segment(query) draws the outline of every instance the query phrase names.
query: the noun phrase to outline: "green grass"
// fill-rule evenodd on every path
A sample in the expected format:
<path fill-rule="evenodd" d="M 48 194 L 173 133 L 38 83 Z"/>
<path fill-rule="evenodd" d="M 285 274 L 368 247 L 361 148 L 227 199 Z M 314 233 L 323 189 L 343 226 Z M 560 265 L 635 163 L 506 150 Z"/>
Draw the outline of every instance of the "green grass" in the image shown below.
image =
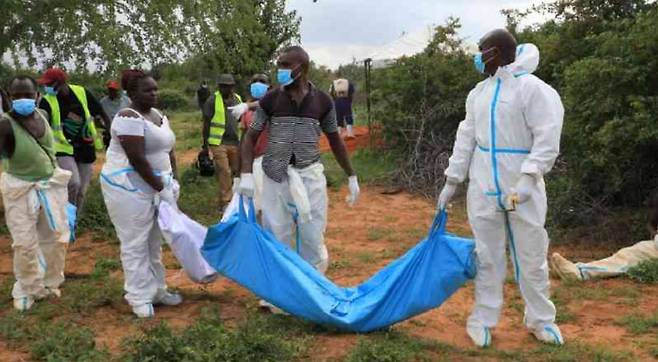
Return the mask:
<path fill-rule="evenodd" d="M 367 231 L 367 239 L 370 241 L 377 241 L 389 236 L 394 232 L 390 229 L 378 227 L 369 227 Z"/>
<path fill-rule="evenodd" d="M 189 166 L 181 172 L 180 177 L 181 192 L 179 203 L 181 210 L 194 220 L 206 225 L 212 225 L 218 222 L 221 215 L 217 207 L 218 191 L 218 186 L 215 177 L 206 177 L 200 176 L 197 170 Z"/>
<path fill-rule="evenodd" d="M 69 280 L 63 285 L 61 301 L 64 308 L 73 313 L 78 314 L 89 315 L 96 311 L 99 307 L 115 305 L 123 303 L 123 286 L 120 280 L 107 276 L 94 278 L 92 273 L 92 278 L 86 279 Z"/>
<path fill-rule="evenodd" d="M 658 332 L 658 313 L 654 313 L 653 315 L 644 315 L 634 314 L 623 317 L 618 323 L 623 326 L 630 332 L 634 334 L 644 334 L 648 332 Z"/>
<path fill-rule="evenodd" d="M 303 356 L 310 341 L 309 337 L 301 333 L 305 329 L 294 324 L 290 327 L 286 327 L 277 322 L 277 318 L 270 318 L 260 315 L 252 316 L 235 328 L 227 328 L 220 318 L 217 308 L 205 310 L 197 321 L 179 333 L 175 333 L 169 326 L 163 323 L 145 331 L 143 335 L 131 338 L 125 342 L 128 352 L 121 360 L 128 361 L 264 361 L 280 362 L 296 360 Z"/>
<path fill-rule="evenodd" d="M 658 259 L 653 259 L 644 261 L 633 267 L 628 270 L 627 274 L 629 278 L 638 282 L 643 283 L 658 283 Z"/>
<path fill-rule="evenodd" d="M 172 128 L 176 136 L 176 151 L 181 152 L 193 149 L 200 149 L 202 144 L 202 120 L 201 112 L 197 110 L 197 111 L 179 112 L 167 112 L 168 117 Z"/>
<path fill-rule="evenodd" d="M 96 348 L 94 334 L 89 328 L 67 321 L 58 321 L 54 320 L 60 313 L 56 305 L 42 302 L 36 304 L 29 312 L 22 314 L 15 311 L 8 312 L 0 320 L 0 337 L 11 346 L 26 346 L 32 359 L 42 361 L 109 361 L 109 355 L 105 350 Z"/>
<path fill-rule="evenodd" d="M 396 170 L 399 160 L 399 156 L 392 151 L 381 150 L 361 149 L 351 154 L 350 159 L 353 167 L 359 179 L 359 182 L 363 184 L 367 183 L 374 184 L 386 184 L 390 178 L 391 174 Z M 327 182 L 330 187 L 337 188 L 347 182 L 347 177 L 336 161 L 332 153 L 326 153 L 322 155 L 322 161 L 324 165 Z"/>
<path fill-rule="evenodd" d="M 400 332 L 393 331 L 367 337 L 360 337 L 356 345 L 350 352 L 345 360 L 349 362 L 391 362 L 414 361 L 429 361 L 431 360 L 425 349 L 425 346 L 420 339 L 410 337 Z"/>
<path fill-rule="evenodd" d="M 106 208 L 98 178 L 94 178 L 91 182 L 86 194 L 84 204 L 77 225 L 76 235 L 79 236 L 89 232 L 94 240 L 106 240 L 118 242 L 113 225 Z"/>

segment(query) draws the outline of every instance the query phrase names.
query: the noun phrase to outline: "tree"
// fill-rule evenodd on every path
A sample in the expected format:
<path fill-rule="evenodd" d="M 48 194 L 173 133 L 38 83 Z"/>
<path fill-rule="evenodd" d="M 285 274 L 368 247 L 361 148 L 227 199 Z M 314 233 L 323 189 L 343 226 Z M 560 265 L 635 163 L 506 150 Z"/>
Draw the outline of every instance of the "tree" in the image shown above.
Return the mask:
<path fill-rule="evenodd" d="M 286 12 L 282 0 L 98 0 L 3 0 L 3 22 L 0 26 L 0 55 L 10 52 L 16 61 L 24 57 L 33 68 L 39 60 L 47 64 L 60 63 L 71 63 L 78 67 L 91 67 L 100 71 L 111 71 L 128 66 L 153 65 L 175 61 L 181 61 L 194 54 L 204 54 L 222 47 L 227 50 L 226 54 L 212 54 L 208 56 L 240 57 L 245 45 L 250 49 L 259 49 L 254 58 L 269 58 L 279 45 L 297 36 L 299 20 L 294 12 Z"/>
<path fill-rule="evenodd" d="M 197 80 L 221 73 L 231 73 L 248 77 L 252 74 L 266 72 L 279 49 L 297 39 L 299 32 L 299 19 L 294 11 L 285 12 L 285 0 L 225 0 L 223 1 L 207 1 L 198 10 L 198 23 L 200 27 L 197 34 L 192 40 L 192 56 L 182 64 L 183 71 L 178 73 Z"/>

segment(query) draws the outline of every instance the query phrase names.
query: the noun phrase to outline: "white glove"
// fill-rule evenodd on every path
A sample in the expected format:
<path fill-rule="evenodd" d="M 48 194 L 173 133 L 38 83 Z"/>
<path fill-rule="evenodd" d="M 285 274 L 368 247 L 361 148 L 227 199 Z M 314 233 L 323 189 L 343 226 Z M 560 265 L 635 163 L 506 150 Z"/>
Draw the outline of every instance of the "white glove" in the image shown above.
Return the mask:
<path fill-rule="evenodd" d="M 240 119 L 240 118 L 248 109 L 249 108 L 247 103 L 241 103 L 235 106 L 229 107 L 228 108 L 234 118 L 236 119 Z"/>
<path fill-rule="evenodd" d="M 171 188 L 172 188 L 173 195 L 176 201 L 178 201 L 180 197 L 180 185 L 176 179 L 172 179 L 172 184 Z"/>
<path fill-rule="evenodd" d="M 357 202 L 360 192 L 360 188 L 358 182 L 357 176 L 355 175 L 353 176 L 349 176 L 348 181 L 349 190 L 349 194 L 346 199 L 347 203 L 352 207 Z"/>
<path fill-rule="evenodd" d="M 239 177 L 235 177 L 234 176 L 233 181 L 232 191 L 234 194 L 239 192 L 239 188 L 241 180 L 241 178 Z"/>
<path fill-rule="evenodd" d="M 456 191 L 458 184 L 447 180 L 446 181 L 439 195 L 437 203 L 437 210 L 444 210 L 447 208 L 450 201 L 454 195 Z"/>
<path fill-rule="evenodd" d="M 154 202 L 156 206 L 156 207 L 160 205 L 161 202 L 165 202 L 176 209 L 177 210 L 178 209 L 176 199 L 174 194 L 173 187 L 165 187 L 159 192 L 155 194 L 154 198 Z"/>
<path fill-rule="evenodd" d="M 522 204 L 528 201 L 531 197 L 531 191 L 535 188 L 537 183 L 537 179 L 533 176 L 529 174 L 522 174 L 514 187 L 510 189 L 510 194 L 508 197 L 508 203 L 511 205 Z"/>
<path fill-rule="evenodd" d="M 254 179 L 252 173 L 242 173 L 240 179 L 238 191 L 241 195 L 249 197 L 253 197 L 255 188 Z"/>

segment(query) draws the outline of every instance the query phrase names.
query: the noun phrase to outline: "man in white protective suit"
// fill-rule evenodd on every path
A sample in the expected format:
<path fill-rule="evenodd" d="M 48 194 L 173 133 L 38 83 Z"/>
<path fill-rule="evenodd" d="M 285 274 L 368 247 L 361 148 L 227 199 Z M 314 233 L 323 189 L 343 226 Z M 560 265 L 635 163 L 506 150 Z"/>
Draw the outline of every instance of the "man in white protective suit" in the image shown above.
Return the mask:
<path fill-rule="evenodd" d="M 352 168 L 345 146 L 338 132 L 335 110 L 330 96 L 316 88 L 308 79 L 309 56 L 301 47 L 293 46 L 284 50 L 277 62 L 277 79 L 280 86 L 270 91 L 260 100 L 258 109 L 242 144 L 242 170 L 239 193 L 250 197 L 254 196 L 254 178 L 252 174 L 253 152 L 258 137 L 264 129 L 268 129 L 268 144 L 263 158 L 262 167 L 265 174 L 262 195 L 263 227 L 274 234 L 278 240 L 289 244 L 293 238 L 293 228 L 297 225 L 298 251 L 301 256 L 323 274 L 328 266 L 328 253 L 324 241 L 324 234 L 326 227 L 328 199 L 325 178 L 318 145 L 320 135 L 325 132 L 335 157 L 349 178 L 349 191 L 348 202 L 354 205 L 360 193 L 356 175 Z"/>
<path fill-rule="evenodd" d="M 506 243 L 509 247 L 515 276 L 525 303 L 524 324 L 539 341 L 554 344 L 564 344 L 561 333 L 555 322 L 556 308 L 549 298 L 549 278 L 547 258 L 549 239 L 544 226 L 547 207 L 547 200 L 543 175 L 550 171 L 558 154 L 564 111 L 559 95 L 554 89 L 532 74 L 538 66 L 539 54 L 537 47 L 531 44 L 517 45 L 514 37 L 507 30 L 499 29 L 486 34 L 479 42 L 480 52 L 473 57 L 476 70 L 488 76 L 469 93 L 466 102 L 466 118 L 459 125 L 452 155 L 445 173 L 446 181 L 438 199 L 438 209 L 445 209 L 459 184 L 468 177 L 467 205 L 469 221 L 475 237 L 478 260 L 478 271 L 475 281 L 475 304 L 467 323 L 467 333 L 477 346 L 486 347 L 493 341 L 490 331 L 498 323 L 503 303 L 503 286 L 506 275 Z"/>

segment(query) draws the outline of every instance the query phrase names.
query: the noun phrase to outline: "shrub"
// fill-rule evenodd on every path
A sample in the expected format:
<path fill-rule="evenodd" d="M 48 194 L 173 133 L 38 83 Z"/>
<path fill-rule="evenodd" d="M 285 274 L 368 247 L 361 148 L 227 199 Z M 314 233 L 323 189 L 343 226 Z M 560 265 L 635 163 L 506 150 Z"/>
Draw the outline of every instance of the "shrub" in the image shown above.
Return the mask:
<path fill-rule="evenodd" d="M 658 283 L 658 259 L 655 259 L 644 261 L 633 267 L 629 269 L 627 273 L 630 278 L 641 283 Z"/>
<path fill-rule="evenodd" d="M 190 108 L 191 104 L 191 100 L 186 97 L 184 93 L 178 90 L 170 89 L 162 89 L 158 91 L 159 104 L 159 108 L 169 110 L 177 110 Z"/>
<path fill-rule="evenodd" d="M 217 310 L 205 310 L 196 323 L 188 327 L 181 334 L 175 334 L 166 324 L 160 324 L 149 330 L 142 336 L 128 340 L 126 344 L 131 351 L 121 360 L 134 361 L 237 361 L 263 361 L 280 362 L 293 360 L 302 351 L 295 347 L 301 345 L 300 341 L 284 331 L 274 328 L 266 321 L 266 317 L 252 317 L 234 329 L 226 328 L 220 318 Z"/>

